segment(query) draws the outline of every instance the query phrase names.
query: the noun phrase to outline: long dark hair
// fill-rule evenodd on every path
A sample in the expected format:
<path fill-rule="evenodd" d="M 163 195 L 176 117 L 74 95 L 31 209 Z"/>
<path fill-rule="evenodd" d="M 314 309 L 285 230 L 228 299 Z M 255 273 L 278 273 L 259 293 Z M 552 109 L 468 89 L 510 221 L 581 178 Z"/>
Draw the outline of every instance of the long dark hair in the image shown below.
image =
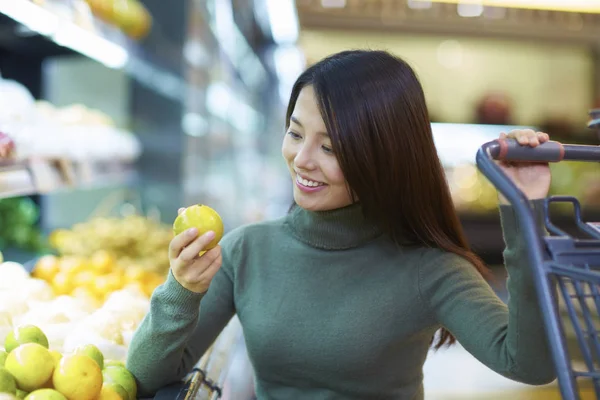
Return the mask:
<path fill-rule="evenodd" d="M 417 245 L 439 248 L 459 255 L 470 261 L 481 274 L 488 277 L 488 270 L 480 259 L 471 251 L 454 207 L 443 169 L 434 144 L 428 112 L 422 87 L 412 68 L 404 61 L 384 51 L 355 50 L 336 53 L 309 67 L 298 79 L 294 85 L 288 107 L 286 120 L 288 125 L 300 92 L 306 86 L 312 85 L 336 156 L 355 200 L 359 199 L 366 216 L 376 221 L 392 240 L 399 244 L 409 241 Z M 443 327 L 435 344 L 436 350 L 457 340 Z"/>

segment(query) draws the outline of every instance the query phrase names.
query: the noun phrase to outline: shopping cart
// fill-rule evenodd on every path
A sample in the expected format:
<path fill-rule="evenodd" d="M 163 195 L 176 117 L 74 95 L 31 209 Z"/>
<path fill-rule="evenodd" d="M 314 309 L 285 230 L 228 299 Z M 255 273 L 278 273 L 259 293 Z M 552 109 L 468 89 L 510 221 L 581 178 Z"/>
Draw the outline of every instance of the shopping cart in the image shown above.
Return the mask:
<path fill-rule="evenodd" d="M 544 162 L 577 161 L 600 162 L 600 146 L 570 145 L 550 141 L 534 148 L 519 145 L 514 139 L 501 139 L 484 144 L 477 153 L 476 160 L 479 169 L 509 201 L 515 209 L 520 229 L 527 244 L 529 264 L 532 268 L 538 297 L 562 396 L 566 400 L 578 400 L 580 385 L 585 381 L 592 385 L 596 398 L 600 398 L 600 224 L 587 223 L 582 220 L 580 203 L 575 197 L 555 196 L 545 199 L 544 207 L 547 235 L 539 229 L 526 197 L 493 160 Z M 552 223 L 549 212 L 549 206 L 555 203 L 569 203 L 573 206 L 576 227 L 580 234 L 574 237 Z M 574 346 L 569 346 L 565 332 L 571 332 L 577 339 Z M 573 358 L 575 351 L 583 360 L 581 367 Z"/>

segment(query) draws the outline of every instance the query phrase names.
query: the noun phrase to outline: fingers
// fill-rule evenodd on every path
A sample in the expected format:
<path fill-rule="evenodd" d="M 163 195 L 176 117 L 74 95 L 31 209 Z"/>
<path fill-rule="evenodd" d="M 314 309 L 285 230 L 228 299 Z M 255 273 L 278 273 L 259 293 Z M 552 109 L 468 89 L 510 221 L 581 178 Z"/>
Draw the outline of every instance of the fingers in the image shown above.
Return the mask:
<path fill-rule="evenodd" d="M 173 274 L 180 284 L 189 290 L 199 293 L 206 292 L 214 276 L 222 265 L 221 247 L 218 246 L 208 251 L 202 256 L 193 260 L 191 263 L 182 261 L 181 258 L 176 259 L 175 265 L 172 265 Z"/>
<path fill-rule="evenodd" d="M 217 257 L 213 260 L 209 266 L 200 274 L 199 279 L 201 281 L 206 281 L 210 282 L 214 276 L 220 268 L 222 264 L 222 255 L 219 248 Z M 207 252 L 206 256 L 210 255 Z"/>
<path fill-rule="evenodd" d="M 186 209 L 184 208 L 179 208 L 178 211 L 178 215 L 179 215 Z"/>
<path fill-rule="evenodd" d="M 170 243 L 169 248 L 169 258 L 172 259 L 177 258 L 180 254 L 183 248 L 189 245 L 193 241 L 197 238 L 198 234 L 198 230 L 195 228 L 191 228 L 187 230 L 174 237 Z"/>
<path fill-rule="evenodd" d="M 510 138 L 516 139 L 519 144 L 526 146 L 535 147 L 545 142 L 549 141 L 549 135 L 545 133 L 541 132 L 537 132 L 530 129 L 524 129 L 520 130 L 513 130 L 507 135 L 504 133 L 499 134 L 501 139 Z"/>
<path fill-rule="evenodd" d="M 215 235 L 214 231 L 210 231 L 197 238 L 183 249 L 179 255 L 179 259 L 186 263 L 190 262 L 194 259 L 199 256 L 200 252 L 214 239 Z"/>

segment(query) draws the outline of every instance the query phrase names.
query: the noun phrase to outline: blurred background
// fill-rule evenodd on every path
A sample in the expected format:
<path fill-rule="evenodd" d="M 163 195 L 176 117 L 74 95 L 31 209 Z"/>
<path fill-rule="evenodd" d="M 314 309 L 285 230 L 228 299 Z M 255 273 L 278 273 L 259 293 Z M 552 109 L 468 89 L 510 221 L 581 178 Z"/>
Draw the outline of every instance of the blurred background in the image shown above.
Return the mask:
<path fill-rule="evenodd" d="M 600 106 L 600 1 L 592 0 L 295 0 L 0 0 L 0 249 L 5 259 L 32 268 L 42 254 L 55 254 L 47 269 L 54 271 L 43 276 L 56 294 L 90 296 L 101 303 L 114 291 L 134 281 L 148 297 L 167 271 L 166 248 L 178 207 L 198 203 L 210 204 L 221 214 L 227 230 L 246 223 L 279 217 L 286 212 L 292 200 L 292 185 L 280 154 L 286 104 L 294 81 L 303 69 L 331 53 L 346 49 L 365 48 L 388 50 L 410 62 L 425 88 L 436 143 L 462 221 L 474 249 L 503 279 L 502 240 L 497 210 L 497 193 L 475 168 L 475 152 L 481 144 L 520 126 L 548 132 L 554 140 L 580 144 L 600 144 L 597 130 L 588 128 L 589 110 Z M 521 388 L 496 377 L 458 350 L 435 356 L 440 364 L 428 364 L 426 381 L 430 399 L 500 399 L 500 394 L 477 392 L 479 386 L 503 391 Z M 582 203 L 586 220 L 600 220 L 600 165 L 563 163 L 553 166 L 552 193 L 575 195 Z M 83 285 L 58 272 L 65 259 L 88 265 L 106 265 L 102 289 L 78 290 Z M 555 398 L 557 390 L 553 387 L 539 392 L 510 392 L 513 399 Z M 569 208 L 552 210 L 557 221 L 569 230 L 571 218 Z M 471 369 L 460 379 L 446 373 L 457 363 Z M 124 278 L 111 275 L 110 269 L 117 265 L 136 270 Z M 242 355 L 236 365 L 229 356 L 229 370 L 249 371 Z M 494 284 L 500 295 L 505 296 L 503 284 Z M 228 398 L 243 399 L 241 393 Z"/>

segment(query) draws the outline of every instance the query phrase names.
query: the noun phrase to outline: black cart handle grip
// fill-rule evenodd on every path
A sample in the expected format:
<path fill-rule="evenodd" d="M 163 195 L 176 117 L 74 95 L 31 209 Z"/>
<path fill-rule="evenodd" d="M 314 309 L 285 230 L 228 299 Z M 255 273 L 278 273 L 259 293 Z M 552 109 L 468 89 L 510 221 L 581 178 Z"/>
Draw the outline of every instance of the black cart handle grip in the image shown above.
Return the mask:
<path fill-rule="evenodd" d="M 496 160 L 507 161 L 532 162 L 547 162 L 574 161 L 600 162 L 600 146 L 584 145 L 563 145 L 562 143 L 554 141 L 549 141 L 534 147 L 519 144 L 515 139 L 499 139 L 488 143 L 485 147 L 490 157 Z"/>

